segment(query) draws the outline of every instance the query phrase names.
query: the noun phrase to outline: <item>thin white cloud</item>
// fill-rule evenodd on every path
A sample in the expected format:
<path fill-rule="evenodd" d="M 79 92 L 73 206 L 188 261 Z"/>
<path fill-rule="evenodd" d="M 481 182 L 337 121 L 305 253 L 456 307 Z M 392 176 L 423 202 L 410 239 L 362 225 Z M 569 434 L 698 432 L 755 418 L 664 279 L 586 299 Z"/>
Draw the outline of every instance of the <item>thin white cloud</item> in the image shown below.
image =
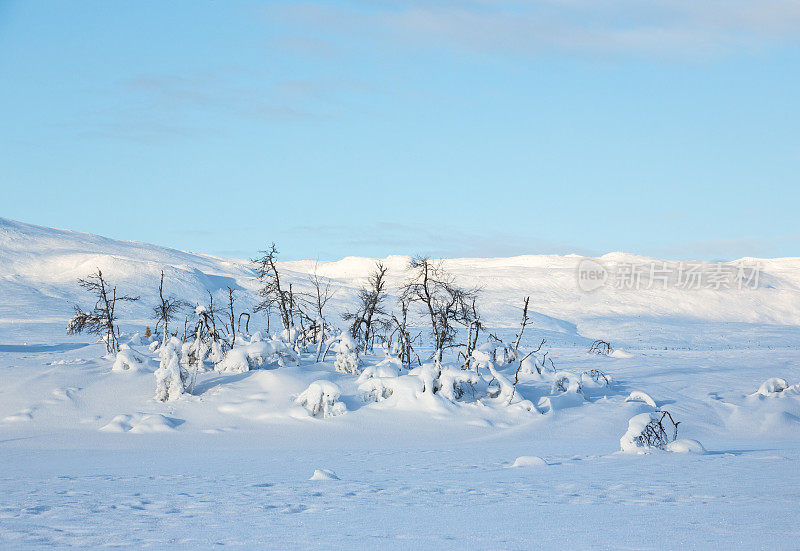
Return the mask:
<path fill-rule="evenodd" d="M 799 44 L 800 40 L 800 3 L 795 0 L 764 0 L 757 2 L 742 0 L 653 0 L 558 0 L 527 2 L 466 0 L 443 2 L 353 2 L 346 7 L 320 3 L 276 4 L 268 9 L 268 16 L 293 26 L 299 31 L 344 33 L 416 48 L 447 48 L 487 53 L 504 53 L 518 55 L 535 55 L 553 52 L 563 52 L 587 55 L 622 55 L 702 58 L 740 50 L 754 50 Z"/>

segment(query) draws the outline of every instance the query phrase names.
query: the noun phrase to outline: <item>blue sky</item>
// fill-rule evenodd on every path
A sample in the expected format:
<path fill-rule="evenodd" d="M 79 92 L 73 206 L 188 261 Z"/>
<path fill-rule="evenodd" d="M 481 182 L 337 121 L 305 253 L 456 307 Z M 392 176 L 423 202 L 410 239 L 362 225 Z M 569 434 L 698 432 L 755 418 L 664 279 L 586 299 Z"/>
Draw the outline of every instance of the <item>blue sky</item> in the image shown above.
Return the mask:
<path fill-rule="evenodd" d="M 490 0 L 303 2 L 0 2 L 0 180 L 4 199 L 0 216 L 213 254 L 248 257 L 274 239 L 286 259 L 423 253 L 439 256 L 499 256 L 542 253 L 600 254 L 617 250 L 670 258 L 717 260 L 745 256 L 800 256 L 800 229 L 797 222 L 800 174 L 800 6 L 796 1 L 556 0 L 537 2 Z"/>

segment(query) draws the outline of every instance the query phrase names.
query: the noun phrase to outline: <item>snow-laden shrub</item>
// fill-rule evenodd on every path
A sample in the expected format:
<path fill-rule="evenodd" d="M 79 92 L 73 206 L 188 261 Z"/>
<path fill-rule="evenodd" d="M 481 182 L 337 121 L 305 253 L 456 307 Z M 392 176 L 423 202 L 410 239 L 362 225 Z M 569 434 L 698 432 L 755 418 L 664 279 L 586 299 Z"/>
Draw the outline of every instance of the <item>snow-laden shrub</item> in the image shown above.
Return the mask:
<path fill-rule="evenodd" d="M 764 381 L 757 391 L 757 394 L 765 396 L 770 396 L 785 391 L 789 386 L 785 379 L 774 377 Z"/>
<path fill-rule="evenodd" d="M 299 395 L 295 400 L 295 404 L 305 407 L 312 417 L 321 417 L 325 418 L 340 415 L 346 412 L 346 406 L 338 400 L 341 394 L 338 386 L 334 383 L 324 380 L 318 380 L 310 384 L 308 388 Z"/>
<path fill-rule="evenodd" d="M 395 387 L 395 378 L 370 377 L 361 382 L 358 387 L 360 393 L 364 402 L 380 402 L 390 397 L 394 393 Z"/>
<path fill-rule="evenodd" d="M 378 363 L 365 367 L 358 377 L 358 382 L 362 383 L 368 379 L 373 378 L 394 378 L 399 376 L 401 365 L 400 360 L 395 358 L 387 358 Z"/>
<path fill-rule="evenodd" d="M 199 339 L 185 342 L 180 345 L 180 363 L 186 368 L 190 367 L 194 370 L 205 372 L 207 369 L 204 363 L 210 349 L 210 345 L 205 340 Z"/>
<path fill-rule="evenodd" d="M 123 344 L 117 354 L 111 371 L 137 371 L 144 363 L 144 359 L 137 353 L 127 345 Z"/>
<path fill-rule="evenodd" d="M 464 395 L 468 387 L 472 388 L 479 382 L 479 378 L 476 373 L 452 367 L 444 367 L 439 374 L 439 395 L 451 401 L 456 401 Z"/>
<path fill-rule="evenodd" d="M 498 372 L 495 367 L 493 362 L 489 361 L 486 365 L 490 372 L 494 381 L 498 385 L 495 387 L 491 387 L 490 397 L 502 401 L 500 402 L 510 403 L 514 396 L 515 392 L 515 387 L 508 378 Z"/>
<path fill-rule="evenodd" d="M 581 406 L 586 399 L 584 394 L 580 375 L 565 371 L 547 375 L 552 377 L 552 382 L 550 392 L 551 395 L 540 398 L 537 404 L 538 410 L 542 413 L 547 413 L 558 410 Z"/>
<path fill-rule="evenodd" d="M 219 372 L 240 373 L 264 366 L 275 365 L 282 367 L 289 365 L 299 365 L 299 357 L 289 344 L 279 338 L 264 340 L 258 332 L 249 343 L 236 347 L 227 351 L 221 361 L 216 363 L 215 370 Z"/>
<path fill-rule="evenodd" d="M 222 344 L 219 340 L 212 340 L 210 344 L 210 348 L 208 358 L 212 363 L 216 364 L 222 361 L 224 357 L 224 354 Z"/>
<path fill-rule="evenodd" d="M 279 367 L 294 366 L 299 365 L 299 356 L 289 343 L 279 338 L 275 338 L 267 340 L 252 340 L 246 347 L 247 356 L 251 362 L 251 368 L 269 365 L 278 365 Z"/>
<path fill-rule="evenodd" d="M 438 392 L 441 386 L 439 379 L 441 368 L 434 362 L 430 362 L 409 371 L 409 376 L 416 377 L 422 382 L 422 393 L 427 393 L 434 394 Z"/>
<path fill-rule="evenodd" d="M 339 337 L 337 342 L 333 348 L 336 353 L 336 357 L 334 367 L 338 372 L 349 374 L 360 374 L 360 360 L 358 354 L 358 348 L 355 342 L 348 333 L 342 333 Z"/>
<path fill-rule="evenodd" d="M 472 352 L 472 359 L 483 366 L 490 361 L 495 365 L 501 367 L 517 360 L 518 356 L 518 351 L 512 347 L 505 345 L 502 341 L 492 340 L 485 343 Z"/>
<path fill-rule="evenodd" d="M 215 370 L 219 372 L 236 373 L 242 373 L 251 370 L 251 363 L 245 348 L 235 348 L 228 351 L 220 362 L 215 365 Z"/>
<path fill-rule="evenodd" d="M 531 355 L 521 361 L 519 370 L 520 374 L 529 375 L 541 375 L 543 371 L 543 367 L 535 357 Z"/>
<path fill-rule="evenodd" d="M 596 369 L 591 369 L 581 373 L 580 378 L 580 383 L 581 387 L 593 387 L 597 388 L 609 386 L 611 383 L 611 377 L 603 371 Z"/>
<path fill-rule="evenodd" d="M 563 393 L 582 393 L 583 390 L 580 376 L 566 371 L 556 372 L 554 377 L 551 390 L 551 394 L 555 395 Z"/>
<path fill-rule="evenodd" d="M 176 399 L 184 394 L 189 376 L 185 368 L 181 365 L 179 351 L 181 348 L 181 344 L 174 336 L 159 349 L 160 367 L 155 371 L 156 385 L 156 391 L 155 398 L 160 401 L 167 401 Z"/>
<path fill-rule="evenodd" d="M 151 342 L 148 347 L 151 352 L 156 352 L 159 348 L 161 345 L 161 341 L 156 340 L 152 342 Z"/>
<path fill-rule="evenodd" d="M 620 446 L 622 451 L 629 452 L 645 453 L 653 448 L 664 450 L 672 442 L 677 441 L 677 424 L 667 410 L 638 414 L 630 419 L 626 433 L 620 438 Z"/>

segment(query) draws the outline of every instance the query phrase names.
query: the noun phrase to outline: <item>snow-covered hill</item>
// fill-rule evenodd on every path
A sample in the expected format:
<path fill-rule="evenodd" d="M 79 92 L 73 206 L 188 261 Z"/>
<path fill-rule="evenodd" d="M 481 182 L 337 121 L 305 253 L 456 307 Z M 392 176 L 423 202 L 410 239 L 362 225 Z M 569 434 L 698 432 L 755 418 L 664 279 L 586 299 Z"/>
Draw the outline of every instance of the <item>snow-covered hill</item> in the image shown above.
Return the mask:
<path fill-rule="evenodd" d="M 731 269 L 743 263 L 750 270 L 758 268 L 758 281 L 744 286 L 730 285 L 719 288 L 682 288 L 674 281 L 647 289 L 646 277 L 637 288 L 622 288 L 610 278 L 632 265 L 646 271 L 654 265 L 676 277 L 682 265 L 624 253 L 611 253 L 595 260 L 607 269 L 610 279 L 601 287 L 588 293 L 579 287 L 577 278 L 582 256 L 532 255 L 507 258 L 476 258 L 448 259 L 444 263 L 462 285 L 481 288 L 479 308 L 488 326 L 512 328 L 519 323 L 523 298 L 530 295 L 535 327 L 543 332 L 606 338 L 633 344 L 692 346 L 700 343 L 734 345 L 743 341 L 763 345 L 800 334 L 800 258 L 766 259 L 744 259 L 725 265 Z M 143 243 L 114 240 L 89 234 L 47 228 L 0 218 L 0 324 L 15 326 L 7 333 L 17 339 L 30 340 L 23 327 L 35 322 L 66 323 L 74 305 L 88 302 L 76 280 L 99 268 L 121 291 L 143 297 L 122 313 L 122 321 L 148 324 L 162 268 L 166 273 L 168 291 L 191 302 L 207 301 L 207 292 L 219 293 L 228 286 L 238 289 L 241 308 L 251 308 L 255 299 L 256 281 L 250 262 L 191 253 Z M 348 257 L 334 262 L 292 261 L 279 264 L 297 290 L 308 289 L 307 274 L 315 269 L 320 275 L 331 278 L 338 291 L 331 304 L 331 319 L 336 320 L 374 265 L 375 259 Z M 394 294 L 407 275 L 408 256 L 391 256 L 381 261 L 389 267 L 389 291 Z M 711 263 L 704 268 L 709 273 L 717 267 Z"/>

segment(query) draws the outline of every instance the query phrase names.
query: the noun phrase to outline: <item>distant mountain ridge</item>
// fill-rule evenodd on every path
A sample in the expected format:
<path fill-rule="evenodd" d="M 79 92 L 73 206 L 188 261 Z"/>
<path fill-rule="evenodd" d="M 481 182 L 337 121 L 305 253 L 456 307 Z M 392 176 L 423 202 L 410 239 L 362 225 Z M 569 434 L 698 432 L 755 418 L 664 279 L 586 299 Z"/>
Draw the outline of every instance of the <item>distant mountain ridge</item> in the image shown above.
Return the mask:
<path fill-rule="evenodd" d="M 757 289 L 617 289 L 611 284 L 591 292 L 582 292 L 577 283 L 577 269 L 584 257 L 573 255 L 530 255 L 507 258 L 471 258 L 449 259 L 443 261 L 460 283 L 481 288 L 480 310 L 488 326 L 514 328 L 519 322 L 523 298 L 530 295 L 535 328 L 562 333 L 598 333 L 591 328 L 626 326 L 625 333 L 631 335 L 630 323 L 650 323 L 656 320 L 703 322 L 800 326 L 800 258 L 745 259 L 760 266 L 761 283 Z M 143 297 L 124 314 L 133 320 L 148 321 L 157 293 L 158 278 L 162 269 L 166 272 L 168 292 L 192 302 L 207 302 L 207 294 L 230 286 L 241 291 L 240 308 L 253 307 L 257 282 L 250 262 L 192 253 L 144 243 L 115 240 L 91 234 L 49 228 L 0 218 L 0 323 L 42 321 L 63 322 L 71 315 L 73 304 L 88 302 L 76 281 L 98 268 L 122 291 Z M 289 261 L 279 263 L 287 281 L 293 282 L 299 291 L 309 288 L 305 275 L 316 269 L 320 275 L 330 278 L 339 289 L 331 305 L 331 319 L 339 322 L 339 316 L 374 264 L 374 258 L 349 257 L 336 261 Z M 380 260 L 389 267 L 389 289 L 392 294 L 405 279 L 408 257 L 392 256 Z M 610 253 L 596 260 L 605 265 L 664 263 L 660 260 L 622 253 Z"/>

